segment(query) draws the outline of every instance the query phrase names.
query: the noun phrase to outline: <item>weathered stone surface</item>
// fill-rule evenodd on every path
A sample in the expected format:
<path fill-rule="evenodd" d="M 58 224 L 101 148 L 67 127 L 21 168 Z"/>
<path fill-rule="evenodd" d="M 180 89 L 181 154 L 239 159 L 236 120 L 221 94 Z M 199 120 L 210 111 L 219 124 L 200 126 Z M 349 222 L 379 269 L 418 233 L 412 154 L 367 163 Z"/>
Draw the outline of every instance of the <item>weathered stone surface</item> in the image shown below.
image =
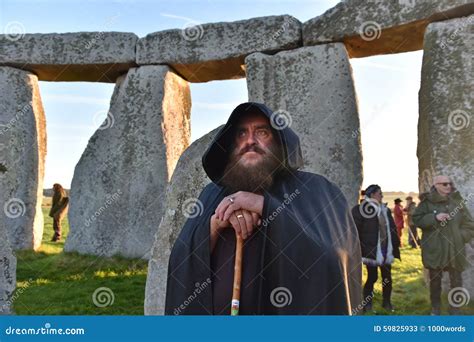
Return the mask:
<path fill-rule="evenodd" d="M 169 64 L 189 82 L 203 82 L 246 77 L 243 66 L 245 56 L 254 52 L 272 52 L 301 46 L 301 23 L 296 19 L 287 15 L 254 18 L 240 21 L 212 23 L 185 27 L 181 30 L 177 29 L 152 33 L 140 39 L 137 45 L 137 63 L 141 65 L 146 64 Z"/>
<path fill-rule="evenodd" d="M 45 118 L 39 91 L 37 77 L 29 72 L 9 67 L 0 67 L 0 183 L 2 191 L 0 193 L 0 220 L 4 222 L 8 233 L 9 240 L 13 249 L 36 249 L 40 246 L 43 232 L 43 216 L 41 207 L 43 186 L 44 168 L 44 163 L 46 152 L 46 135 Z"/>
<path fill-rule="evenodd" d="M 385 1 L 377 0 L 366 1 L 362 0 L 350 0 L 341 2 L 321 15 L 303 23 L 303 38 L 305 46 L 314 45 L 331 42 L 344 42 L 350 57 L 363 57 L 382 54 L 389 54 L 420 50 L 423 45 L 423 36 L 426 26 L 431 22 L 444 20 L 452 18 L 465 16 L 474 13 L 474 3 L 470 0 L 419 1 L 415 0 L 389 0 Z"/>
<path fill-rule="evenodd" d="M 0 35 L 0 65 L 8 65 L 34 72 L 41 81 L 85 81 L 114 83 L 119 75 L 126 73 L 129 68 L 135 66 L 135 49 L 138 38 L 134 33 L 110 32 L 81 32 L 77 33 L 28 34 L 11 37 L 7 35 Z"/>
<path fill-rule="evenodd" d="M 0 220 L 0 315 L 7 315 L 12 313 L 12 296 L 16 286 L 16 258 L 13 253 L 7 236 L 7 232 L 4 220 Z M 2 189 L 1 185 L 0 189 Z"/>
<path fill-rule="evenodd" d="M 343 44 L 337 43 L 280 52 L 273 56 L 258 53 L 247 56 L 246 61 L 249 101 L 261 102 L 266 104 L 280 116 L 282 126 L 289 125 L 300 137 L 304 160 L 304 170 L 324 175 L 341 187 L 350 204 L 358 204 L 358 194 L 362 180 L 362 162 L 358 112 L 351 69 L 346 51 Z"/>
<path fill-rule="evenodd" d="M 164 66 L 146 66 L 131 69 L 126 76 L 118 80 L 112 99 L 107 119 L 91 138 L 75 170 L 71 187 L 69 215 L 70 232 L 65 245 L 65 251 L 76 251 L 80 253 L 111 256 L 116 255 L 139 258 L 149 258 L 154 235 L 161 219 L 166 187 L 179 157 L 189 144 L 190 132 L 190 114 L 191 102 L 188 83 Z"/>
<path fill-rule="evenodd" d="M 210 181 L 203 169 L 201 159 L 205 151 L 219 130 L 221 126 L 192 143 L 180 158 L 166 193 L 166 201 L 165 210 L 162 221 L 157 231 L 152 251 L 152 255 L 149 262 L 145 298 L 145 315 L 160 315 L 164 314 L 164 310 L 167 278 L 169 257 L 173 246 L 190 213 L 194 213 L 192 206 L 196 205 L 195 209 L 199 210 L 199 203 L 197 199 L 203 189 Z"/>
<path fill-rule="evenodd" d="M 425 36 L 421 83 L 419 98 L 418 146 L 417 153 L 419 164 L 419 178 L 420 192 L 427 191 L 431 185 L 432 175 L 443 174 L 450 176 L 465 199 L 467 208 L 474 214 L 474 126 L 473 118 L 474 84 L 472 51 L 474 47 L 474 14 L 468 17 L 430 24 L 427 28 Z M 471 298 L 474 298 L 474 240 L 466 248 L 467 256 L 471 266 L 463 274 L 464 285 L 470 292 Z"/>

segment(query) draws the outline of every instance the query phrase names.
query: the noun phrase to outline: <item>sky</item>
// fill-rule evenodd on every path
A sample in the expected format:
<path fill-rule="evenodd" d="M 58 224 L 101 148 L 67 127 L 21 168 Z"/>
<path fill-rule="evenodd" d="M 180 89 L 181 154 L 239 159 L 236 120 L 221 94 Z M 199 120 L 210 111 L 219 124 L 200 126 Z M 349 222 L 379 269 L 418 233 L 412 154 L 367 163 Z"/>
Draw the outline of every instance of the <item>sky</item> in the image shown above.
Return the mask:
<path fill-rule="evenodd" d="M 166 29 L 181 28 L 191 21 L 202 24 L 210 22 L 231 21 L 261 16 L 289 14 L 303 22 L 319 15 L 335 5 L 339 1 L 319 0 L 277 0 L 191 1 L 187 0 L 161 1 L 44 1 L 0 0 L 0 33 L 5 33 L 13 24 L 25 33 L 39 33 L 93 31 L 109 31 L 132 32 L 142 37 L 149 33 Z M 364 175 L 363 187 L 376 182 L 385 191 L 417 191 L 418 165 L 416 155 L 418 108 L 422 51 L 408 53 L 351 59 L 360 117 Z M 114 85 L 106 83 L 72 82 L 40 82 L 40 90 L 46 116 L 48 141 L 44 187 L 48 188 L 57 182 L 69 189 L 75 167 L 90 138 L 106 117 Z M 246 79 L 191 84 L 192 109 L 191 114 L 191 140 L 193 141 L 227 121 L 229 114 L 236 105 L 247 100 Z"/>

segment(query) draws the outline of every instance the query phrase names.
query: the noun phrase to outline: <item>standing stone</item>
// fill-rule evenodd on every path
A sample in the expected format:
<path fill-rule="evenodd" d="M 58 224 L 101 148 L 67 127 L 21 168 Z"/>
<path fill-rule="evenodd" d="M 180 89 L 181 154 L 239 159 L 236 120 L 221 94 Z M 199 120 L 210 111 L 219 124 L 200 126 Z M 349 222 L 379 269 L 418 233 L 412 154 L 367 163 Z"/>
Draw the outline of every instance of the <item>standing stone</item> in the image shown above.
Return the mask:
<path fill-rule="evenodd" d="M 65 245 L 65 252 L 76 251 L 80 253 L 109 256 L 118 255 L 135 258 L 149 258 L 154 235 L 161 219 L 166 187 L 180 155 L 189 144 L 190 134 L 190 114 L 191 102 L 188 83 L 174 73 L 166 66 L 146 66 L 130 69 L 126 76 L 119 78 L 112 97 L 110 108 L 106 119 L 89 141 L 88 145 L 75 169 L 71 187 L 69 216 L 70 232 Z"/>
<path fill-rule="evenodd" d="M 468 17 L 430 24 L 425 32 L 421 84 L 419 99 L 418 146 L 417 153 L 419 164 L 419 179 L 420 193 L 429 190 L 431 179 L 434 175 L 443 174 L 450 176 L 466 201 L 466 206 L 474 216 L 474 122 L 473 114 L 474 84 L 472 52 L 474 47 L 474 14 Z M 474 240 L 466 246 L 466 253 L 470 266 L 463 274 L 464 287 L 468 289 L 472 298 L 474 298 Z"/>
<path fill-rule="evenodd" d="M 13 253 L 7 236 L 7 232 L 4 220 L 0 220 L 0 315 L 6 315 L 11 313 L 12 296 L 16 286 L 16 258 Z M 3 190 L 1 186 L 0 187 Z"/>
<path fill-rule="evenodd" d="M 246 61 L 249 101 L 262 102 L 269 106 L 278 116 L 282 126 L 290 125 L 300 137 L 304 160 L 304 170 L 324 175 L 341 187 L 350 205 L 358 204 L 358 194 L 362 181 L 362 161 L 358 112 L 351 68 L 344 45 L 338 43 L 286 51 L 271 55 L 256 53 L 247 57 Z"/>
<path fill-rule="evenodd" d="M 0 67 L 0 183 L 2 191 L 0 193 L 0 219 L 5 225 L 10 243 L 13 249 L 38 249 L 41 243 L 43 231 L 43 216 L 41 207 L 43 188 L 44 166 L 46 151 L 46 127 L 44 113 L 39 91 L 37 77 L 31 73 L 10 67 Z"/>
<path fill-rule="evenodd" d="M 152 255 L 148 267 L 148 272 L 145 295 L 145 315 L 163 315 L 164 312 L 168 267 L 169 257 L 173 246 L 188 217 L 194 213 L 198 214 L 202 209 L 197 199 L 203 189 L 210 181 L 203 168 L 201 160 L 203 155 L 215 136 L 222 127 L 221 126 L 192 143 L 180 158 L 167 190 L 165 210 L 162 221 L 157 231 L 152 251 Z"/>

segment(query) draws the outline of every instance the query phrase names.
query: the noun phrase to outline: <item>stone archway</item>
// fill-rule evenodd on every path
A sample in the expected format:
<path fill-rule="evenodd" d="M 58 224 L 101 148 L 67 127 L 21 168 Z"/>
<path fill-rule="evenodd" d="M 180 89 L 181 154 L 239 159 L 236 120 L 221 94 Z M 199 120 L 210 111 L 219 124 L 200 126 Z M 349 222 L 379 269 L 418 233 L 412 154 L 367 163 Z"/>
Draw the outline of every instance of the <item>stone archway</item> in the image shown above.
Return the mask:
<path fill-rule="evenodd" d="M 303 23 L 288 15 L 257 18 L 229 23 L 212 23 L 195 27 L 198 37 L 190 37 L 186 30 L 169 30 L 153 33 L 141 39 L 130 33 L 111 33 L 29 34 L 14 42 L 6 35 L 0 36 L 0 91 L 11 95 L 0 104 L 2 125 L 13 119 L 23 103 L 27 108 L 15 127 L 24 137 L 8 145 L 9 153 L 27 145 L 34 148 L 25 153 L 1 154 L 0 181 L 2 188 L 1 205 L 5 208 L 11 196 L 22 194 L 25 199 L 22 219 L 25 239 L 16 240 L 15 227 L 6 215 L 2 216 L 13 248 L 35 248 L 41 214 L 37 209 L 41 189 L 45 148 L 44 121 L 36 84 L 36 80 L 117 82 L 111 105 L 111 115 L 117 118 L 115 129 L 97 131 L 76 168 L 75 187 L 87 189 L 92 193 L 73 192 L 71 206 L 71 242 L 67 242 L 66 249 L 101 255 L 149 256 L 152 238 L 163 213 L 174 209 L 155 204 L 156 215 L 138 214 L 132 218 L 126 211 L 131 206 L 141 208 L 165 191 L 177 160 L 189 144 L 189 93 L 186 82 L 203 82 L 248 76 L 249 98 L 270 103 L 275 109 L 293 113 L 293 122 L 306 142 L 307 167 L 340 182 L 351 200 L 361 184 L 359 139 L 343 144 L 331 136 L 324 160 L 309 151 L 322 144 L 318 137 L 304 131 L 310 115 L 320 118 L 305 101 L 308 91 L 317 97 L 314 75 L 330 74 L 329 87 L 348 100 L 338 108 L 342 135 L 349 137 L 358 121 L 348 58 L 412 51 L 425 48 L 420 96 L 419 152 L 421 185 L 426 173 L 451 172 L 464 195 L 472 190 L 473 168 L 471 151 L 473 126 L 468 124 L 455 137 L 440 132 L 447 119 L 465 117 L 469 123 L 472 109 L 471 79 L 462 74 L 462 70 L 472 68 L 471 61 L 464 51 L 473 47 L 468 33 L 472 26 L 474 4 L 462 0 L 440 3 L 407 1 L 389 2 L 366 2 L 359 0 L 339 4 L 322 15 Z M 20 183 L 13 180 L 11 164 L 16 158 L 32 172 L 20 175 Z M 150 272 L 149 283 L 166 281 L 163 273 Z M 175 221 L 164 238 L 173 239 L 181 227 Z M 135 227 L 147 227 L 135 244 L 131 243 Z M 160 302 L 151 300 L 147 312 L 160 313 Z M 453 143 L 457 146 L 449 159 L 439 158 Z M 333 174 L 325 164 L 332 163 L 345 171 Z M 449 55 L 456 65 L 447 64 L 440 58 L 441 52 Z M 161 267 L 166 260 L 157 261 L 152 254 L 150 264 Z M 328 71 L 313 60 L 329 62 Z M 303 80 L 310 88 L 297 87 L 298 80 Z M 337 131 L 336 127 L 328 127 L 328 133 Z M 302 99 L 289 98 L 287 92 Z M 456 92 L 455 100 L 446 99 Z M 184 189 L 191 193 L 197 189 Z M 122 169 L 111 171 L 119 165 Z"/>

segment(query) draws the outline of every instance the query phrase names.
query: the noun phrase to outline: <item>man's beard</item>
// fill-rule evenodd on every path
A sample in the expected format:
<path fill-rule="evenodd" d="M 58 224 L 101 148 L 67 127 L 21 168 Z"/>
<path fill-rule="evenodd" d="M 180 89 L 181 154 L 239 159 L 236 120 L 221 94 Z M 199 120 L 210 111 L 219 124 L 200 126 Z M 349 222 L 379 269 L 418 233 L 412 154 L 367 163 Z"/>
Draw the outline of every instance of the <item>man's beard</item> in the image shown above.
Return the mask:
<path fill-rule="evenodd" d="M 277 143 L 273 143 L 268 150 L 264 150 L 257 145 L 249 146 L 238 152 L 235 147 L 230 156 L 221 179 L 221 183 L 232 192 L 242 191 L 255 192 L 269 189 L 272 185 L 277 174 L 282 166 L 281 155 L 282 155 L 280 146 Z M 261 159 L 256 163 L 249 165 L 243 165 L 241 162 L 242 155 L 248 151 L 255 151 L 261 155 Z"/>

